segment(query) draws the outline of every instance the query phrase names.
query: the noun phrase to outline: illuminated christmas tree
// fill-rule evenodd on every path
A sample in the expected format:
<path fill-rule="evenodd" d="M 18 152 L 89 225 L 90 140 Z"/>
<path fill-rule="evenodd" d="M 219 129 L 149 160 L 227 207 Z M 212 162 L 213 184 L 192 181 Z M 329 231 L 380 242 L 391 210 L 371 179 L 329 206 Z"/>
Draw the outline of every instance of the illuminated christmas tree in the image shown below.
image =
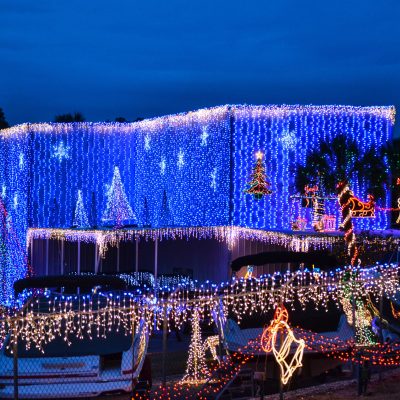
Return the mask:
<path fill-rule="evenodd" d="M 59 207 L 56 198 L 54 198 L 52 202 L 52 204 L 50 208 L 50 212 L 49 221 L 50 227 L 54 227 L 52 228 L 59 226 Z"/>
<path fill-rule="evenodd" d="M 24 247 L 20 243 L 16 231 L 14 230 L 11 217 L 8 213 L 0 195 L 0 283 L 0 304 L 5 304 L 10 297 L 13 296 L 13 285 L 15 281 L 26 276 L 28 263 Z"/>
<path fill-rule="evenodd" d="M 194 309 L 191 320 L 192 328 L 192 333 L 191 340 L 189 348 L 189 354 L 186 371 L 184 376 L 181 383 L 198 384 L 202 382 L 207 379 L 209 374 L 205 361 L 205 351 L 201 336 L 200 324 L 199 322 L 200 318 L 198 310 Z"/>
<path fill-rule="evenodd" d="M 173 219 L 171 211 L 169 207 L 166 191 L 164 189 L 163 194 L 162 205 L 160 213 L 159 224 L 160 227 L 164 227 L 173 226 Z"/>
<path fill-rule="evenodd" d="M 92 192 L 91 206 L 90 209 L 90 216 L 89 221 L 92 228 L 97 228 L 98 221 L 97 218 L 97 207 L 96 196 L 95 192 Z"/>
<path fill-rule="evenodd" d="M 117 166 L 114 168 L 114 172 L 112 181 L 111 186 L 108 192 L 108 198 L 105 212 L 104 212 L 102 217 L 102 221 L 108 224 L 112 224 L 116 228 L 121 227 L 126 224 L 136 224 L 136 218 L 134 213 L 128 201 L 121 179 L 119 169 Z"/>
<path fill-rule="evenodd" d="M 272 193 L 270 189 L 270 182 L 266 178 L 265 168 L 262 159 L 262 152 L 256 153 L 257 161 L 255 166 L 251 175 L 251 181 L 248 183 L 249 187 L 245 192 L 246 193 L 253 194 L 256 199 L 261 199 L 264 195 L 268 195 Z"/>
<path fill-rule="evenodd" d="M 144 201 L 144 203 L 142 215 L 142 223 L 143 227 L 149 227 L 151 226 L 149 209 L 148 206 L 147 198 L 145 196 Z"/>
<path fill-rule="evenodd" d="M 75 209 L 73 223 L 73 227 L 84 229 L 89 227 L 90 226 L 87 214 L 84 205 L 81 190 L 78 190 L 78 197 Z"/>

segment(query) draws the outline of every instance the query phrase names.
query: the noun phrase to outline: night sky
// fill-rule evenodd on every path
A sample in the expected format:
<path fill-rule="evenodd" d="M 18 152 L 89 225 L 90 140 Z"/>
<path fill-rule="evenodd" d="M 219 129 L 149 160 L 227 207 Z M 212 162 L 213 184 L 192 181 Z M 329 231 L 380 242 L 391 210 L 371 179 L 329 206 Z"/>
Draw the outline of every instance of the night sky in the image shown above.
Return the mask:
<path fill-rule="evenodd" d="M 119 116 L 132 120 L 138 117 L 151 117 L 229 103 L 270 104 L 320 104 L 395 105 L 400 112 L 400 0 L 315 1 L 305 0 L 188 1 L 80 0 L 0 0 L 0 103 L 10 124 L 53 120 L 56 114 L 79 111 L 90 121 L 111 120 Z"/>

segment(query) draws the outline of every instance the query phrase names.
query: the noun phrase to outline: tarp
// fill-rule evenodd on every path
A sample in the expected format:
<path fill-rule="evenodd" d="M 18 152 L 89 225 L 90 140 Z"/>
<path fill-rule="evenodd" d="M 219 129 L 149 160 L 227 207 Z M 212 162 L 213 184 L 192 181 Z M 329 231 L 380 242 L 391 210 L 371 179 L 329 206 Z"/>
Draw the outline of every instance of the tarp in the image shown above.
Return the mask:
<path fill-rule="evenodd" d="M 300 252 L 276 251 L 274 252 L 264 252 L 240 257 L 232 261 L 231 265 L 232 271 L 239 271 L 242 266 L 254 265 L 255 266 L 270 264 L 285 263 L 296 263 L 298 264 L 303 263 L 307 265 L 314 265 L 319 268 L 324 269 L 335 267 L 339 264 L 338 261 L 334 255 L 327 251 Z"/>
<path fill-rule="evenodd" d="M 126 284 L 124 280 L 115 276 L 93 275 L 75 275 L 65 276 L 61 275 L 59 276 L 47 276 L 26 278 L 18 280 L 14 284 L 14 289 L 16 294 L 20 293 L 25 289 L 63 288 L 65 293 L 75 293 L 77 288 L 79 287 L 81 291 L 90 290 L 96 286 L 105 287 L 111 290 L 126 290 Z"/>

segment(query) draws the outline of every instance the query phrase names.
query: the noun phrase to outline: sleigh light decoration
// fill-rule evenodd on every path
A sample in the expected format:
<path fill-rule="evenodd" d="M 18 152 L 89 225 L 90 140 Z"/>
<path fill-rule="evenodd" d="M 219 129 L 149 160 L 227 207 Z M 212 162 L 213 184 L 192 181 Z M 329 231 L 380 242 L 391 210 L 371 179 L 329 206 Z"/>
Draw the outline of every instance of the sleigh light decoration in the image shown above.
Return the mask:
<path fill-rule="evenodd" d="M 365 202 L 361 201 L 361 200 L 354 196 L 350 197 L 349 202 L 349 206 L 351 211 L 352 217 L 359 218 L 374 218 L 375 216 L 375 201 L 374 196 L 370 195 L 369 193 L 367 197 L 369 201 Z"/>

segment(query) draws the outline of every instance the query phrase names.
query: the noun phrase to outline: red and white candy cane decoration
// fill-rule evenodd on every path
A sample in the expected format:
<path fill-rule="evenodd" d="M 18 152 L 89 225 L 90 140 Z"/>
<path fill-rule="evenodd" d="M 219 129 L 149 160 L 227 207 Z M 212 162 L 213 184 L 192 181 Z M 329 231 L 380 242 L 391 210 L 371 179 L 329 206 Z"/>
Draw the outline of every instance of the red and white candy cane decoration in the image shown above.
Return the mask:
<path fill-rule="evenodd" d="M 358 249 L 356 243 L 356 237 L 354 231 L 352 220 L 352 212 L 350 200 L 354 197 L 353 193 L 346 182 L 343 181 L 338 183 L 337 187 L 338 195 L 338 201 L 342 211 L 342 222 L 339 227 L 339 229 L 345 231 L 345 236 L 344 236 L 347 248 L 348 255 L 350 256 L 351 261 L 351 265 L 354 266 L 356 262 L 358 255 Z"/>

